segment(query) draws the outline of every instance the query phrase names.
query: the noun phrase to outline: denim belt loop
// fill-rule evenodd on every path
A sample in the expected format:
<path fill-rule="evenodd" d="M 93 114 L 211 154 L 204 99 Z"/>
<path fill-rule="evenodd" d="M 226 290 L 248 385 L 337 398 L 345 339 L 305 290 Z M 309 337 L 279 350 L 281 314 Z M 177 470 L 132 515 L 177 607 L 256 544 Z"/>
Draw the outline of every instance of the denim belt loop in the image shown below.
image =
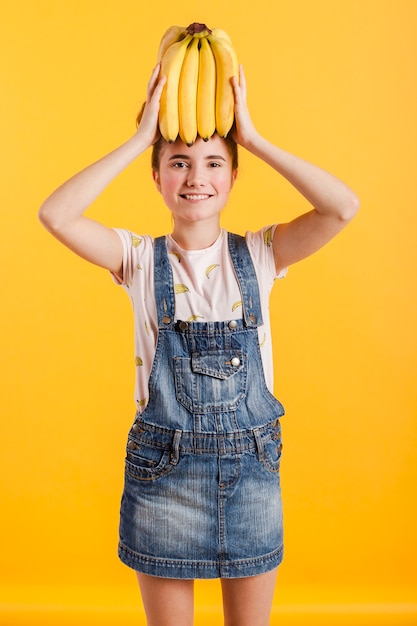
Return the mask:
<path fill-rule="evenodd" d="M 179 446 L 182 434 L 182 430 L 178 429 L 175 432 L 173 439 L 172 449 L 170 457 L 170 461 L 171 465 L 175 465 L 178 463 L 179 459 Z"/>
<path fill-rule="evenodd" d="M 258 456 L 259 460 L 262 461 L 264 457 L 264 446 L 261 433 L 260 432 L 260 428 L 254 428 L 253 432 L 255 439 Z"/>

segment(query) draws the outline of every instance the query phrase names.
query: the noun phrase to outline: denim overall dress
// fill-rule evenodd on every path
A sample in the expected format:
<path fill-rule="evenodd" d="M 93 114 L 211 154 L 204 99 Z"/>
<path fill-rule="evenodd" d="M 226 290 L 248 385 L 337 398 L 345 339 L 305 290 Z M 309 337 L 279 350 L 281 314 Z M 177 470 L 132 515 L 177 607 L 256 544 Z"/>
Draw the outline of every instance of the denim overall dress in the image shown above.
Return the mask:
<path fill-rule="evenodd" d="M 128 437 L 125 465 L 125 485 L 121 503 L 119 557 L 125 564 L 139 572 L 158 577 L 186 579 L 207 578 L 240 578 L 264 573 L 278 566 L 283 556 L 281 495 L 279 469 L 282 448 L 280 418 L 284 413 L 283 405 L 269 392 L 265 381 L 258 337 L 258 325 L 263 325 L 258 285 L 254 267 L 244 238 L 228 232 L 228 247 L 243 301 L 243 318 L 219 322 L 190 322 L 176 319 L 174 285 L 164 237 L 154 239 L 155 299 L 159 326 L 156 350 L 149 381 L 149 401 L 144 411 L 137 415 Z"/>

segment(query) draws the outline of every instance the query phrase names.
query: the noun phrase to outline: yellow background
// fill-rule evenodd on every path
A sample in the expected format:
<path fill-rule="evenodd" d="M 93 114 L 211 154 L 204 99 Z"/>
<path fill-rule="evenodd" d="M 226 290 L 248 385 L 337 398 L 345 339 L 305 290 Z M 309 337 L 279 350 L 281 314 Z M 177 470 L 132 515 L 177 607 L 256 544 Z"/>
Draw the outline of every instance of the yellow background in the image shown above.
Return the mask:
<path fill-rule="evenodd" d="M 361 198 L 361 212 L 344 233 L 316 256 L 290 269 L 289 276 L 275 287 L 271 305 L 275 339 L 276 391 L 286 408 L 282 473 L 286 531 L 286 557 L 280 570 L 273 616 L 279 624 L 417 624 L 416 591 L 416 268 L 416 115 L 417 3 L 412 0 L 295 0 L 144 2 L 129 0 L 18 0 L 3 6 L 0 23 L 1 85 L 0 105 L 1 211 L 1 419 L 0 624 L 143 623 L 134 575 L 118 562 L 116 554 L 119 499 L 122 487 L 125 436 L 133 418 L 133 336 L 130 303 L 105 272 L 78 259 L 45 233 L 37 219 L 37 209 L 45 197 L 65 179 L 131 136 L 162 33 L 169 25 L 199 21 L 228 30 L 246 72 L 252 116 L 259 130 L 279 145 L 334 172 L 352 186 Z M 241 150 L 241 171 L 222 224 L 238 232 L 291 218 L 308 208 L 304 200 L 269 168 Z M 170 219 L 150 177 L 149 155 L 144 155 L 115 181 L 89 211 L 107 224 L 158 235 L 170 230 Z M 212 623 L 219 612 L 218 583 L 198 583 L 198 623 Z"/>

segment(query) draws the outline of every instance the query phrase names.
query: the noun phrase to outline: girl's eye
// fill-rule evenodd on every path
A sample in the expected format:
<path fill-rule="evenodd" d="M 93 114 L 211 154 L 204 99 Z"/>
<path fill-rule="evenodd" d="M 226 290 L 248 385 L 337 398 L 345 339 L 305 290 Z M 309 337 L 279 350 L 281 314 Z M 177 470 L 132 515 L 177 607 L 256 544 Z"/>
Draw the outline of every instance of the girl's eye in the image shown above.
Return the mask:
<path fill-rule="evenodd" d="M 191 165 L 187 162 L 183 161 L 175 161 L 171 164 L 173 168 L 178 169 L 183 169 L 191 167 L 189 166 Z M 208 162 L 207 165 L 208 168 L 218 168 L 222 167 L 222 163 L 215 161 L 211 162 Z"/>

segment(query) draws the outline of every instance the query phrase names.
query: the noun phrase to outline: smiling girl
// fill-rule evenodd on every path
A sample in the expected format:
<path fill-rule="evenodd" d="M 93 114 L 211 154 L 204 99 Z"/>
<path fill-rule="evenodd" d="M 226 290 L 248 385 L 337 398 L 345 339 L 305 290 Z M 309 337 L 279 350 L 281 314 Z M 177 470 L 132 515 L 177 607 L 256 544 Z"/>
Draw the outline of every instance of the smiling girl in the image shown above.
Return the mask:
<path fill-rule="evenodd" d="M 41 222 L 54 236 L 80 256 L 110 271 L 130 296 L 134 308 L 136 371 L 135 399 L 137 412 L 128 436 L 125 466 L 125 485 L 121 504 L 119 554 L 122 561 L 136 571 L 149 626 L 187 626 L 193 624 L 193 580 L 199 578 L 221 578 L 225 626 L 264 626 L 268 624 L 277 570 L 284 554 L 280 481 L 281 434 L 280 419 L 285 410 L 273 394 L 273 375 L 268 306 L 270 292 L 276 278 L 284 276 L 288 267 L 317 251 L 344 228 L 358 211 L 358 198 L 343 182 L 321 169 L 271 144 L 255 130 L 246 103 L 246 85 L 242 68 L 239 83 L 234 77 L 235 123 L 232 136 L 224 139 L 215 134 L 209 141 L 198 140 L 190 147 L 178 140 L 170 145 L 161 138 L 158 128 L 159 102 L 164 83 L 156 66 L 148 85 L 147 99 L 136 134 L 117 149 L 64 183 L 43 204 L 39 213 Z M 311 210 L 286 224 L 269 225 L 244 237 L 225 232 L 219 220 L 237 176 L 237 143 L 276 170 L 312 204 Z M 158 238 L 107 227 L 84 216 L 86 209 L 117 175 L 151 146 L 153 179 L 173 217 L 173 233 Z"/>

